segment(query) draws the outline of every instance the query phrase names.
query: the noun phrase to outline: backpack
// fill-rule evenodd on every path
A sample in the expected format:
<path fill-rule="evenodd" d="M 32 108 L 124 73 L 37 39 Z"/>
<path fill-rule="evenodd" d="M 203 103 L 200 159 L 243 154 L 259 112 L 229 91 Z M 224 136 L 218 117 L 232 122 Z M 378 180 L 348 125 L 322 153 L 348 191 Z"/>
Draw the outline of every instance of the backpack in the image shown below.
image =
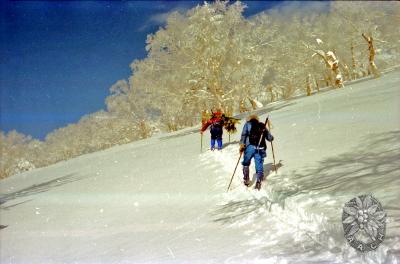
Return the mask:
<path fill-rule="evenodd" d="M 251 128 L 249 134 L 249 141 L 250 145 L 258 146 L 259 142 L 260 142 L 260 138 L 263 133 L 264 129 L 263 124 L 256 120 L 252 120 L 250 121 L 251 125 Z M 266 144 L 263 142 L 261 142 L 260 147 L 261 147 Z"/>
<path fill-rule="evenodd" d="M 217 119 L 213 121 L 210 126 L 210 130 L 220 130 L 222 127 L 222 122 L 223 124 L 222 120 L 218 119 L 220 120 Z"/>

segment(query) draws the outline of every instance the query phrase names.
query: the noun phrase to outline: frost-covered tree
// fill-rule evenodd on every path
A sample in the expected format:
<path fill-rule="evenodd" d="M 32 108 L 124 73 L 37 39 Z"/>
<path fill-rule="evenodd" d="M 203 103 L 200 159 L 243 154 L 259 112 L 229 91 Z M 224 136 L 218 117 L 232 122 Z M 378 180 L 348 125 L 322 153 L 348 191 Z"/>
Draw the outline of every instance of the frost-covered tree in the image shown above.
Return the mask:
<path fill-rule="evenodd" d="M 40 164 L 39 154 L 41 151 L 41 144 L 38 140 L 34 140 L 30 137 L 13 130 L 6 134 L 0 131 L 0 152 L 1 156 L 0 161 L 0 178 L 4 178 L 8 176 L 30 170 L 35 168 L 35 164 Z"/>
<path fill-rule="evenodd" d="M 43 142 L 17 132 L 0 133 L 0 178 L 74 157 L 147 137 L 161 130 L 171 131 L 198 124 L 207 117 L 211 110 L 219 108 L 229 115 L 250 110 L 277 100 L 287 99 L 297 94 L 313 94 L 313 89 L 331 85 L 340 71 L 344 80 L 355 79 L 374 72 L 371 62 L 381 71 L 400 63 L 400 32 L 398 28 L 400 21 L 400 4 L 396 2 L 348 2 L 338 1 L 321 4 L 313 2 L 301 3 L 308 8 L 286 4 L 247 18 L 243 17 L 244 4 L 237 2 L 232 3 L 216 1 L 212 3 L 205 3 L 183 13 L 175 12 L 168 17 L 166 25 L 148 36 L 146 43 L 147 57 L 142 60 L 136 60 L 131 63 L 132 75 L 126 80 L 117 81 L 110 89 L 110 95 L 105 99 L 106 109 L 84 116 L 77 122 L 49 133 Z M 329 50 L 333 53 L 338 63 L 326 56 Z"/>
<path fill-rule="evenodd" d="M 291 10 L 268 11 L 247 19 L 242 16 L 244 5 L 239 2 L 232 4 L 217 2 L 196 7 L 184 14 L 174 13 L 168 18 L 166 26 L 148 36 L 147 45 L 148 57 L 131 65 L 133 73 L 129 81 L 141 96 L 147 118 L 160 120 L 168 130 L 173 130 L 199 122 L 201 111 L 214 108 L 230 109 L 234 112 L 252 110 L 252 102 L 256 99 L 264 103 L 276 100 L 289 98 L 297 93 L 303 93 L 306 87 L 311 88 L 312 84 L 317 88 L 329 85 L 341 86 L 342 79 L 350 79 L 355 77 L 355 73 L 364 67 L 360 35 L 354 29 L 372 28 L 385 20 L 378 19 L 383 10 L 372 3 L 362 4 L 366 13 L 357 12 L 361 4 L 343 3 L 331 3 L 325 11 L 320 13 Z M 323 51 L 325 55 L 318 61 L 311 56 L 317 50 Z M 334 54 L 335 60 L 330 59 L 327 54 Z M 314 47 L 310 52 L 310 45 Z"/>
<path fill-rule="evenodd" d="M 261 86 L 261 81 L 265 71 L 263 56 L 259 48 L 266 44 L 268 39 L 268 30 L 264 30 L 263 35 L 253 31 L 255 24 L 245 20 L 242 15 L 244 7 L 240 2 L 230 5 L 225 2 L 217 2 L 196 7 L 185 14 L 174 13 L 168 18 L 166 27 L 161 29 L 153 35 L 149 35 L 146 48 L 149 53 L 147 59 L 140 61 L 135 61 L 132 65 L 133 72 L 132 83 L 148 96 L 146 100 L 151 108 L 158 109 L 163 123 L 170 127 L 177 128 L 181 126 L 192 125 L 199 121 L 200 110 L 218 108 L 228 108 L 239 109 L 239 102 L 256 95 Z"/>
<path fill-rule="evenodd" d="M 386 67 L 399 62 L 399 53 L 394 47 L 399 45 L 398 40 L 400 36 L 399 31 L 394 28 L 400 21 L 397 15 L 400 12 L 400 4 L 392 2 L 334 2 L 332 4 L 331 17 L 341 24 L 340 31 L 341 40 L 348 49 L 338 48 L 339 57 L 344 58 L 346 65 L 352 65 L 353 76 L 357 75 L 359 76 L 365 74 L 364 71 L 373 74 L 377 77 L 379 74 L 378 70 L 379 65 Z"/>

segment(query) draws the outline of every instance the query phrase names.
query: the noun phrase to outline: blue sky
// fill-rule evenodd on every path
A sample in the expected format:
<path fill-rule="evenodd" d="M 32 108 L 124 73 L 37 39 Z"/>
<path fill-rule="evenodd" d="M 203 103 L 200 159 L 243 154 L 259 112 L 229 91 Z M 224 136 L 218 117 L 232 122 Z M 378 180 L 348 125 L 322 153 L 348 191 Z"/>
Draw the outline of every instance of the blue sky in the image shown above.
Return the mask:
<path fill-rule="evenodd" d="M 164 23 L 168 13 L 174 10 L 185 11 L 205 1 L 79 1 L 3 1 L 1 5 L 0 44 L 0 130 L 7 132 L 14 129 L 22 133 L 31 135 L 35 138 L 44 139 L 45 135 L 55 129 L 78 121 L 82 116 L 105 108 L 104 99 L 109 93 L 109 87 L 118 80 L 127 78 L 131 74 L 129 64 L 135 59 L 145 59 L 145 42 L 147 34 L 156 32 Z M 279 2 L 245 2 L 248 6 L 244 16 L 250 16 L 274 5 Z"/>

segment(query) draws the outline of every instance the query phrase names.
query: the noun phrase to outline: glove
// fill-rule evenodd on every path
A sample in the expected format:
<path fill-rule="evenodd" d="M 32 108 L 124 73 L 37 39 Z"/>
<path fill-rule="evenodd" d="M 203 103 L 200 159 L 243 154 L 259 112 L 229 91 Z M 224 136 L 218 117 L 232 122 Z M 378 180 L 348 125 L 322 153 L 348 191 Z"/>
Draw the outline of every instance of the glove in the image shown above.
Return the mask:
<path fill-rule="evenodd" d="M 243 153 L 246 148 L 246 145 L 244 144 L 240 144 L 239 152 L 242 153 Z"/>

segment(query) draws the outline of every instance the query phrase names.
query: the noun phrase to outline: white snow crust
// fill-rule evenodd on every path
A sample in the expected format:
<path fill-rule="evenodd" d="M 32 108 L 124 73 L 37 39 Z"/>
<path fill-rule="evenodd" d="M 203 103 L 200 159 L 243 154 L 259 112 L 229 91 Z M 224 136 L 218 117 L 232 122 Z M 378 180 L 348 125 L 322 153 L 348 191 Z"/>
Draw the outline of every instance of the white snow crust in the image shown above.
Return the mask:
<path fill-rule="evenodd" d="M 276 175 L 272 170 L 272 156 L 270 146 L 264 165 L 267 177 L 260 192 L 244 188 L 241 183 L 241 164 L 236 172 L 230 192 L 225 192 L 239 156 L 238 143 L 245 116 L 229 144 L 227 132 L 224 136 L 224 149 L 220 152 L 208 151 L 209 135 L 205 133 L 203 150 L 200 154 L 200 135 L 197 128 L 191 128 L 116 147 L 10 177 L 0 182 L 0 224 L 8 227 L 0 229 L 0 263 L 195 263 L 399 263 L 400 254 L 400 72 L 395 70 L 379 79 L 348 85 L 344 88 L 326 91 L 320 94 L 272 104 L 260 111 L 262 121 L 269 112 L 273 127 L 275 156 L 281 165 Z M 341 221 L 343 204 L 357 195 L 370 193 L 380 201 L 388 216 L 385 240 L 377 250 L 363 255 L 351 248 L 344 239 Z M 253 163 L 250 174 L 255 177 Z"/>

